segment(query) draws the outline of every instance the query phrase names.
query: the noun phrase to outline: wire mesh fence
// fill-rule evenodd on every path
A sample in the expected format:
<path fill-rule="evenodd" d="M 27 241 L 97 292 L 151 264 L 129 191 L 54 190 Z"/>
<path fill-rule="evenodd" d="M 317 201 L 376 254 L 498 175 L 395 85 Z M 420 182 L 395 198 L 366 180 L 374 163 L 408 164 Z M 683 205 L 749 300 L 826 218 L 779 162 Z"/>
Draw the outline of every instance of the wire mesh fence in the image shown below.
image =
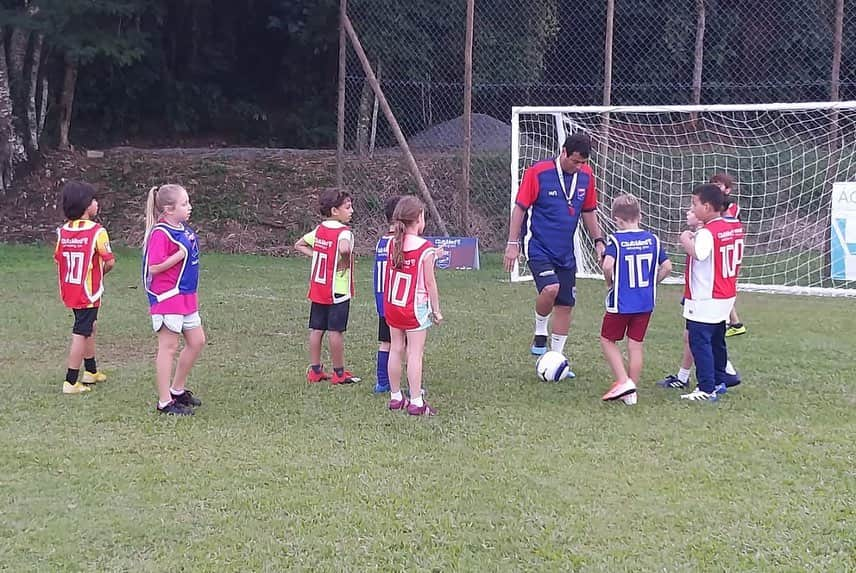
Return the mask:
<path fill-rule="evenodd" d="M 550 0 L 512 0 L 476 1 L 473 32 L 472 151 L 468 211 L 464 214 L 461 188 L 464 135 L 463 107 L 466 0 L 349 0 L 347 12 L 383 90 L 450 233 L 479 237 L 483 249 L 499 249 L 504 245 L 510 199 L 511 107 L 602 105 L 604 91 L 607 2 L 573 3 Z M 700 64 L 699 104 L 828 101 L 834 92 L 831 73 L 835 40 L 841 44 L 839 100 L 856 97 L 856 9 L 844 10 L 842 36 L 835 35 L 835 11 L 840 0 L 638 0 L 615 2 L 609 103 L 617 105 L 661 105 L 693 103 L 693 74 Z M 391 128 L 366 81 L 363 67 L 349 48 L 345 83 L 346 91 L 344 184 L 353 191 L 361 224 L 378 234 L 385 226 L 381 205 L 389 195 L 418 192 Z M 429 232 L 438 230 L 429 220 Z"/>

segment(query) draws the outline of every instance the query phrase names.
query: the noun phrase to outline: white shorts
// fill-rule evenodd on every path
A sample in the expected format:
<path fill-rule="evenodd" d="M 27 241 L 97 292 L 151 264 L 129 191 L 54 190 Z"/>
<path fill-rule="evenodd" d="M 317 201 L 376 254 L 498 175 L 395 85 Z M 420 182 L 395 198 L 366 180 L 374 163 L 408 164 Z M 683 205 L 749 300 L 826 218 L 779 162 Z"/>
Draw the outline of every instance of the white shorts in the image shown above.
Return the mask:
<path fill-rule="evenodd" d="M 419 323 L 418 327 L 412 329 L 408 329 L 408 332 L 419 331 L 428 329 L 432 325 L 431 316 L 431 309 L 428 303 L 421 304 L 417 302 L 415 309 L 416 318 Z"/>
<path fill-rule="evenodd" d="M 155 332 L 159 331 L 164 326 L 169 330 L 176 333 L 180 333 L 184 331 L 200 327 L 202 324 L 201 318 L 198 311 L 187 315 L 175 314 L 157 314 L 151 315 L 153 328 Z"/>

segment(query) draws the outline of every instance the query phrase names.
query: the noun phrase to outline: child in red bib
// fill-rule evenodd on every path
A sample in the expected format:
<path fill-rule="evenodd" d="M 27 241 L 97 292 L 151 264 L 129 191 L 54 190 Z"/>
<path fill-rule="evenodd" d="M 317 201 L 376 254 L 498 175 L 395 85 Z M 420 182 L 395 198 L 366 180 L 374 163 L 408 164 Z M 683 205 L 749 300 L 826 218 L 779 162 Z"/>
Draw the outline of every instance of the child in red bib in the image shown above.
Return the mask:
<path fill-rule="evenodd" d="M 104 276 L 113 268 L 115 261 L 109 242 L 107 231 L 92 219 L 97 215 L 98 205 L 93 187 L 83 182 L 68 181 L 62 188 L 62 203 L 67 222 L 57 230 L 57 241 L 54 256 L 58 269 L 59 288 L 62 301 L 74 314 L 72 337 L 67 364 L 67 371 L 62 390 L 64 394 L 77 394 L 89 391 L 92 384 L 106 381 L 106 376 L 97 370 L 95 355 L 96 323 L 104 287 L 103 282 Z M 77 381 L 82 361 L 85 369 L 82 380 Z"/>
<path fill-rule="evenodd" d="M 427 329 L 433 324 L 441 324 L 444 319 L 440 310 L 439 295 L 434 274 L 435 248 L 430 242 L 420 236 L 425 227 L 424 206 L 416 197 L 406 196 L 399 201 L 393 216 L 393 236 L 389 243 L 388 251 L 389 255 L 384 282 L 384 315 L 390 329 L 391 339 L 388 368 L 390 388 L 390 400 L 388 406 L 390 410 L 407 410 L 410 415 L 434 415 L 435 411 L 424 401 L 422 389 L 422 372 L 423 352 L 427 336 Z M 406 361 L 410 399 L 405 398 L 401 390 L 402 360 Z"/>
<path fill-rule="evenodd" d="M 310 365 L 307 370 L 307 382 L 314 383 L 329 380 L 333 384 L 351 384 L 361 381 L 344 367 L 344 334 L 347 329 L 350 301 L 354 293 L 352 273 L 353 269 L 353 234 L 347 224 L 352 218 L 353 210 L 351 197 L 347 192 L 331 189 L 322 192 L 319 198 L 320 213 L 326 219 L 312 231 L 299 239 L 294 246 L 296 250 L 312 259 L 307 299 L 311 301 L 309 324 Z M 322 343 L 325 331 L 328 335 L 333 372 L 332 376 L 323 370 L 321 359 Z"/>

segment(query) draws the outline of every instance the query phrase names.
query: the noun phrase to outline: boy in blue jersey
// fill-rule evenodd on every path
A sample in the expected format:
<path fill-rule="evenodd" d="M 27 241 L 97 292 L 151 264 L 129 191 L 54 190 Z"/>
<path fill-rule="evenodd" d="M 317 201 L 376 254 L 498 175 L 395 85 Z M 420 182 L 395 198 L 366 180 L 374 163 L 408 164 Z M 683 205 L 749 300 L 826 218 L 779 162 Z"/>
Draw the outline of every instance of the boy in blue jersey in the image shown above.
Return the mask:
<path fill-rule="evenodd" d="M 376 309 L 378 316 L 378 334 L 379 348 L 377 354 L 377 379 L 374 388 L 374 393 L 385 393 L 390 391 L 388 372 L 388 363 L 391 338 L 390 330 L 384 316 L 383 299 L 383 284 L 388 257 L 388 244 L 392 236 L 392 218 L 396 207 L 401 197 L 395 196 L 388 199 L 384 205 L 384 212 L 389 226 L 386 233 L 378 240 L 375 251 L 375 263 L 373 272 Z"/>
<path fill-rule="evenodd" d="M 535 303 L 535 326 L 531 354 L 542 355 L 547 351 L 548 323 L 552 314 L 552 334 L 550 338 L 550 350 L 563 352 L 576 300 L 576 262 L 574 250 L 574 236 L 580 217 L 594 243 L 598 257 L 602 256 L 605 243 L 597 219 L 597 194 L 594 175 L 588 163 L 591 146 L 590 138 L 581 132 L 570 136 L 564 142 L 559 156 L 537 162 L 525 170 L 512 210 L 504 262 L 505 270 L 510 271 L 522 250 L 527 259 L 538 293 Z"/>
<path fill-rule="evenodd" d="M 640 229 L 641 214 L 638 199 L 626 193 L 615 198 L 612 205 L 612 215 L 618 230 L 608 237 L 602 265 L 605 279 L 609 289 L 606 299 L 606 312 L 603 319 L 601 333 L 601 346 L 605 357 L 615 377 L 615 382 L 601 399 L 608 401 L 622 399 L 630 405 L 636 402 L 636 381 L 640 379 L 643 362 L 643 342 L 656 299 L 656 285 L 670 274 L 672 265 L 658 238 L 649 231 Z M 623 339 L 626 333 L 628 340 L 628 367 L 626 368 L 617 342 Z"/>

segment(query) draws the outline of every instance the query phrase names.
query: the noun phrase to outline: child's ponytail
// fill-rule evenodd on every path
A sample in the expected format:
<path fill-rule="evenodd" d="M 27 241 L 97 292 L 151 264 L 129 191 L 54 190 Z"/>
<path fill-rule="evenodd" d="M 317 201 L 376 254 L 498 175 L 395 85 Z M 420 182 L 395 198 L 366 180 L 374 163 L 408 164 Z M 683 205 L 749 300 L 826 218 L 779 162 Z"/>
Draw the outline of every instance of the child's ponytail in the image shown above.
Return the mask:
<path fill-rule="evenodd" d="M 150 233 L 156 222 L 156 217 L 155 213 L 156 205 L 156 199 L 158 188 L 158 186 L 154 186 L 149 191 L 147 197 L 145 211 L 145 230 L 143 240 L 143 249 L 146 246 Z"/>
<path fill-rule="evenodd" d="M 404 260 L 404 244 L 406 231 L 406 227 L 404 222 L 400 220 L 393 220 L 393 243 L 392 264 L 393 268 L 400 268 Z"/>

